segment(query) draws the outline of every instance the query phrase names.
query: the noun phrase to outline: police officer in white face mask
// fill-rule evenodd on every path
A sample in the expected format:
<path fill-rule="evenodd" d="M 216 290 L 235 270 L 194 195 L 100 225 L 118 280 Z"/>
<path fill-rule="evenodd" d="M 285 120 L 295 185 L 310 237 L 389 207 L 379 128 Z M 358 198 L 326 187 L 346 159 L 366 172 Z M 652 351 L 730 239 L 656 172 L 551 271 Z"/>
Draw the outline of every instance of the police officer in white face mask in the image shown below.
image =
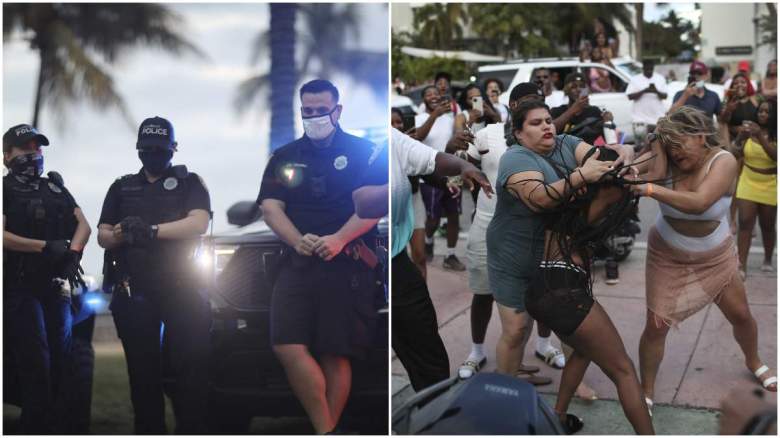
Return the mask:
<path fill-rule="evenodd" d="M 271 341 L 293 390 L 305 409 L 317 433 L 331 432 L 335 429 L 347 400 L 351 382 L 350 358 L 361 358 L 368 352 L 377 314 L 371 310 L 375 275 L 369 257 L 376 243 L 378 219 L 361 219 L 356 215 L 352 197 L 354 190 L 367 186 L 378 186 L 388 183 L 387 167 L 371 166 L 381 155 L 381 149 L 369 141 L 346 133 L 338 126 L 342 108 L 338 103 L 339 93 L 335 86 L 327 80 L 314 80 L 303 85 L 300 92 L 305 135 L 275 151 L 265 170 L 257 203 L 261 205 L 266 223 L 289 246 L 276 274 L 271 307 Z"/>

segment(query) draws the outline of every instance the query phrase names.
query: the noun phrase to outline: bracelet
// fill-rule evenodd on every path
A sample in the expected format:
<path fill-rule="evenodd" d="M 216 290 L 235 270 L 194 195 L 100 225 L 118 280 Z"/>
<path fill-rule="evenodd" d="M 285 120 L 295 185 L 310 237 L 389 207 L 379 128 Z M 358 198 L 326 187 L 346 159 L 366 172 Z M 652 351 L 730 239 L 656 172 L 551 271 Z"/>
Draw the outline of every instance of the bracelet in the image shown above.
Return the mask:
<path fill-rule="evenodd" d="M 653 191 L 652 186 L 653 188 L 653 184 L 651 183 L 647 183 L 646 190 L 646 196 L 649 197 L 652 195 Z"/>
<path fill-rule="evenodd" d="M 582 173 L 580 168 L 578 168 L 576 169 L 579 174 L 581 178 L 583 183 L 586 184 L 587 184 L 587 182 L 583 174 Z"/>

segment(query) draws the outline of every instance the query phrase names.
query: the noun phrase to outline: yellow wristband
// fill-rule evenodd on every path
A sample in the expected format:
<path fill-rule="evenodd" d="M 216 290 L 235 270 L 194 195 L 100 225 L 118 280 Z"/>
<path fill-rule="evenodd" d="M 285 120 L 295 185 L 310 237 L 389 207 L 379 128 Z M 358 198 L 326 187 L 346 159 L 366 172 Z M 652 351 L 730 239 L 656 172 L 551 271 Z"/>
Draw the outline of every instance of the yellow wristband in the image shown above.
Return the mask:
<path fill-rule="evenodd" d="M 646 187 L 646 196 L 649 197 L 651 196 L 653 191 L 652 189 L 653 185 L 652 183 L 648 183 Z"/>

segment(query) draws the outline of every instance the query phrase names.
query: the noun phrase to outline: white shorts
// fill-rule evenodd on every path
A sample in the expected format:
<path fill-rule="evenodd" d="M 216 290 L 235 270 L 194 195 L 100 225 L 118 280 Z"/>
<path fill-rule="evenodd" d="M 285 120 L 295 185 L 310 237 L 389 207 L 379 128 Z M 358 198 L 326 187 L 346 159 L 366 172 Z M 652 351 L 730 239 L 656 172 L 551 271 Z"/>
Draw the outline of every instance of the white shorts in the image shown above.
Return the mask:
<path fill-rule="evenodd" d="M 470 226 L 466 251 L 469 282 L 469 288 L 474 294 L 485 295 L 491 294 L 488 278 L 486 233 L 488 223 L 477 220 Z"/>
<path fill-rule="evenodd" d="M 413 208 L 414 212 L 414 229 L 424 229 L 426 221 L 426 210 L 420 190 L 412 195 Z"/>

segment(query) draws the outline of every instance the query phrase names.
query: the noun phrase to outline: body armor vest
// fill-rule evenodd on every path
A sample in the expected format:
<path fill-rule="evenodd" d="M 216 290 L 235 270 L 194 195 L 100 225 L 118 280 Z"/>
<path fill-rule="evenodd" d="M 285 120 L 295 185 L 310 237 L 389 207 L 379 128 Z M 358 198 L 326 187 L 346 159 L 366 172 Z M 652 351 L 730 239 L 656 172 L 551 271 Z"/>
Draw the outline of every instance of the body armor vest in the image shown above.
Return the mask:
<path fill-rule="evenodd" d="M 76 205 L 61 183 L 47 178 L 30 178 L 10 174 L 4 177 L 8 198 L 3 200 L 6 204 L 6 225 L 5 230 L 20 236 L 40 240 L 71 240 L 78 224 L 74 213 Z M 40 253 L 24 253 L 4 249 L 4 281 L 18 282 L 29 276 L 44 282 L 53 278 L 55 270 L 49 266 Z"/>
<path fill-rule="evenodd" d="M 120 178 L 119 203 L 120 218 L 137 215 L 150 225 L 172 222 L 185 218 L 188 214 L 185 204 L 189 191 L 188 178 L 189 174 L 185 166 L 175 166 L 154 183 L 148 183 L 143 174 L 131 174 Z M 178 279 L 192 275 L 192 257 L 198 245 L 198 240 L 155 240 L 145 247 L 135 247 L 123 246 L 113 251 L 121 272 L 120 276 L 128 276 L 135 286 L 144 288 L 170 284 Z"/>

